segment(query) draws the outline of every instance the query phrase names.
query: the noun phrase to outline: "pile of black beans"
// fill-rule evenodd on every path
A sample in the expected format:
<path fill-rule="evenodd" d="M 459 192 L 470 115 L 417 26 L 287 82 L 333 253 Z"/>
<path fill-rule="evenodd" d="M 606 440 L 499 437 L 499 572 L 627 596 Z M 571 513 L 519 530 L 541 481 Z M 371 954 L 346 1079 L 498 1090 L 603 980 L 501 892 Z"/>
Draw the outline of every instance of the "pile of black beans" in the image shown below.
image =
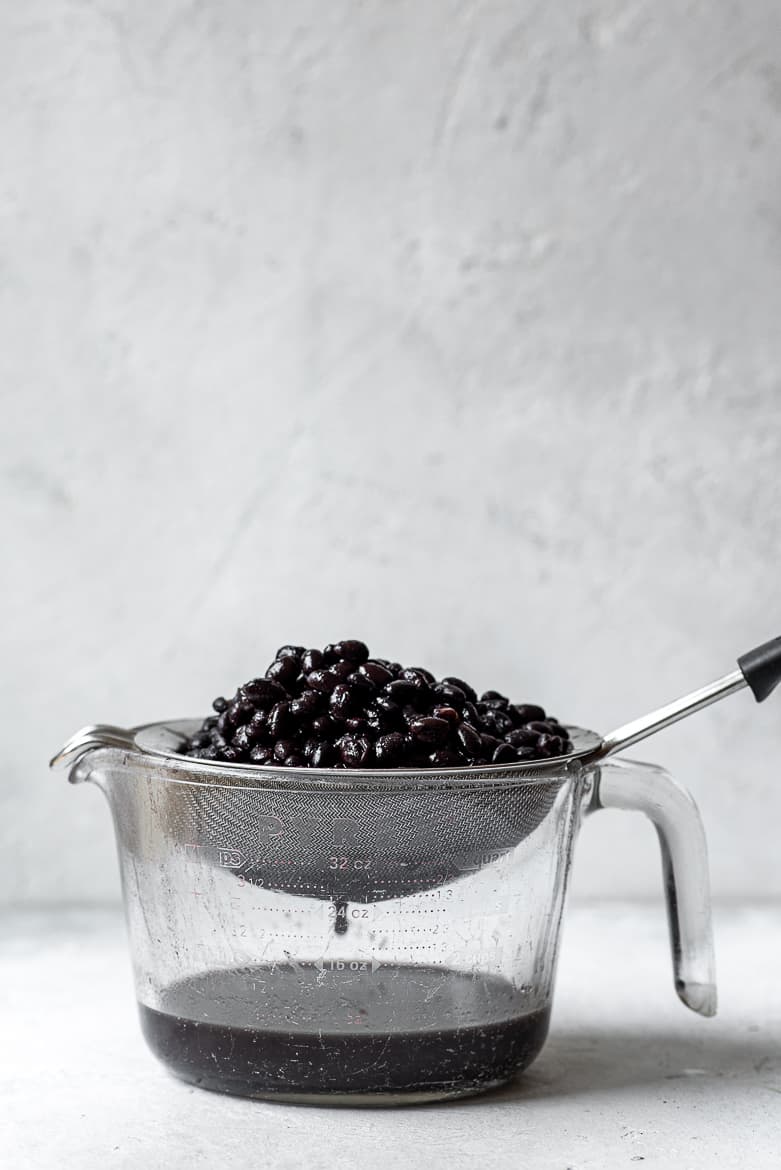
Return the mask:
<path fill-rule="evenodd" d="M 213 703 L 214 712 L 182 749 L 184 754 L 203 760 L 293 767 L 332 768 L 445 768 L 546 760 L 571 750 L 567 730 L 535 704 L 513 704 L 503 694 L 488 690 L 479 697 L 470 685 L 457 677 L 436 678 L 429 671 L 370 656 L 367 646 L 356 639 L 329 644 L 322 650 L 285 644 L 263 676 L 243 684 L 231 700 L 219 696 Z"/>

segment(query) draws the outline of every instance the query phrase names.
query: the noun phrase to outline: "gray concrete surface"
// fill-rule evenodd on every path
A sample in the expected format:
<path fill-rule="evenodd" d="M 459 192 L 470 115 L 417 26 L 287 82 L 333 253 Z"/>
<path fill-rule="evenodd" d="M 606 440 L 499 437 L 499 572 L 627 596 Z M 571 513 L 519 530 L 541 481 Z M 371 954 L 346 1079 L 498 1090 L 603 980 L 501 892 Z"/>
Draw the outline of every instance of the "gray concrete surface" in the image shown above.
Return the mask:
<path fill-rule="evenodd" d="M 720 1015 L 708 1021 L 683 1009 L 672 989 L 662 907 L 579 907 L 567 920 L 551 1032 L 543 1053 L 525 1076 L 501 1092 L 450 1104 L 392 1110 L 305 1108 L 227 1098 L 184 1085 L 169 1077 L 144 1047 L 134 1007 L 124 933 L 116 915 L 65 911 L 7 914 L 0 921 L 2 1060 L 0 1064 L 0 1162 L 33 1170 L 91 1170 L 95 1168 L 181 1170 L 250 1164 L 258 1170 L 294 1170 L 329 1163 L 397 1170 L 424 1164 L 432 1170 L 530 1167 L 534 1170 L 633 1170 L 637 1166 L 687 1170 L 764 1170 L 777 1167 L 781 1133 L 781 1006 L 777 975 L 781 958 L 779 905 L 722 908 L 716 915 L 716 934 L 720 971 Z"/>
<path fill-rule="evenodd" d="M 727 669 L 736 653 L 781 630 L 779 588 L 781 412 L 779 318 L 781 147 L 781 8 L 775 4 L 582 0 L 572 6 L 493 0 L 184 3 L 126 4 L 118 0 L 0 2 L 0 395 L 0 521 L 3 531 L 0 778 L 0 900 L 116 899 L 117 883 L 107 817 L 95 792 L 72 793 L 46 770 L 46 758 L 77 725 L 201 713 L 213 695 L 257 672 L 279 643 L 361 635 L 380 651 L 547 703 L 557 715 L 604 730 Z M 740 697 L 643 749 L 690 783 L 707 820 L 716 889 L 725 894 L 781 893 L 776 838 L 781 817 L 781 706 Z M 650 894 L 659 882 L 651 833 L 631 819 L 604 818 L 583 836 L 575 892 Z"/>

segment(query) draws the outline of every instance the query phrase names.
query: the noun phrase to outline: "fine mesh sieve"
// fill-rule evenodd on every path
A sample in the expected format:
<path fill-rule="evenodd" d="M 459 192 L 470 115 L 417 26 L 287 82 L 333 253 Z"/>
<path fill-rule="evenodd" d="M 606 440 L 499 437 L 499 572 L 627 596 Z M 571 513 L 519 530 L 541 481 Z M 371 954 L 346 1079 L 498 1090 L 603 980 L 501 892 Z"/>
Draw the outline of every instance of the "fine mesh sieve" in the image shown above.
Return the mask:
<path fill-rule="evenodd" d="M 134 741 L 141 750 L 165 755 L 174 771 L 166 792 L 165 815 L 179 837 L 186 828 L 195 838 L 215 841 L 214 863 L 225 865 L 225 855 L 244 880 L 283 892 L 332 901 L 366 902 L 393 899 L 446 884 L 477 869 L 521 843 L 547 816 L 563 783 L 579 768 L 578 755 L 592 750 L 601 742 L 595 734 L 572 727 L 573 753 L 544 764 L 410 772 L 318 773 L 311 769 L 271 768 L 236 765 L 227 772 L 220 766 L 218 784 L 202 784 L 203 767 L 214 772 L 214 765 L 200 765 L 173 752 L 181 736 L 192 732 L 193 723 L 178 723 L 138 728 Z"/>
<path fill-rule="evenodd" d="M 552 809 L 561 784 L 585 764 L 591 764 L 746 686 L 763 702 L 781 679 L 781 637 L 738 658 L 738 670 L 603 737 L 577 728 L 568 729 L 574 750 L 549 762 L 414 772 L 344 771 L 215 763 L 183 757 L 178 750 L 201 724 L 200 719 L 151 724 L 130 731 L 104 725 L 88 727 L 74 735 L 51 763 L 73 763 L 72 779 L 82 757 L 100 746 L 125 750 L 125 762 L 168 782 L 162 813 L 174 839 L 189 831 L 214 843 L 213 864 L 233 869 L 246 880 L 303 896 L 340 901 L 371 901 L 395 898 L 448 883 L 517 846 L 537 828 Z"/>

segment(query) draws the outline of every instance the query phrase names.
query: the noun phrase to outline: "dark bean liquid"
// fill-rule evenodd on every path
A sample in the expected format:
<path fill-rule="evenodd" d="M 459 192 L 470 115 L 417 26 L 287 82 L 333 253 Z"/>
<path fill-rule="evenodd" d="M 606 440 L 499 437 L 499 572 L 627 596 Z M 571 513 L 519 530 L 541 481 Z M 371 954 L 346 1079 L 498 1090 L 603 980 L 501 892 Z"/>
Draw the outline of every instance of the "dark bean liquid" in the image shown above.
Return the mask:
<path fill-rule="evenodd" d="M 527 997 L 508 981 L 492 976 L 475 976 L 436 967 L 382 966 L 372 972 L 370 963 L 346 963 L 339 969 L 300 964 L 297 970 L 259 966 L 206 973 L 170 986 L 164 993 L 162 1011 L 140 1005 L 143 1030 L 151 1049 L 178 1077 L 206 1088 L 243 1095 L 300 1098 L 421 1096 L 428 1099 L 478 1091 L 507 1080 L 530 1063 L 542 1048 L 548 1029 L 550 1008 L 531 1010 Z"/>

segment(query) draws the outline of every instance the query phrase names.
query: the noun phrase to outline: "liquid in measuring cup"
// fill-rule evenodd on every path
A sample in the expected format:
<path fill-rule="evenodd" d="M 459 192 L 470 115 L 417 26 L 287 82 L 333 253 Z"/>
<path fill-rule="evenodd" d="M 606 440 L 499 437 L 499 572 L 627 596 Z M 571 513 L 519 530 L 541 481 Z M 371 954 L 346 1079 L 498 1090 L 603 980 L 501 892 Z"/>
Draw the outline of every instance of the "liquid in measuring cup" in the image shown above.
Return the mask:
<path fill-rule="evenodd" d="M 255 966 L 210 972 L 175 983 L 165 990 L 158 1009 L 140 1005 L 143 1030 L 151 1049 L 177 1076 L 202 1087 L 244 1095 L 292 1099 L 442 1097 L 479 1091 L 507 1080 L 531 1063 L 544 1045 L 549 1023 L 550 1006 L 530 1010 L 529 996 L 498 976 L 466 973 L 433 966 L 384 965 L 372 970 L 371 960 L 340 960 L 338 964 L 297 964 L 295 968 Z"/>

